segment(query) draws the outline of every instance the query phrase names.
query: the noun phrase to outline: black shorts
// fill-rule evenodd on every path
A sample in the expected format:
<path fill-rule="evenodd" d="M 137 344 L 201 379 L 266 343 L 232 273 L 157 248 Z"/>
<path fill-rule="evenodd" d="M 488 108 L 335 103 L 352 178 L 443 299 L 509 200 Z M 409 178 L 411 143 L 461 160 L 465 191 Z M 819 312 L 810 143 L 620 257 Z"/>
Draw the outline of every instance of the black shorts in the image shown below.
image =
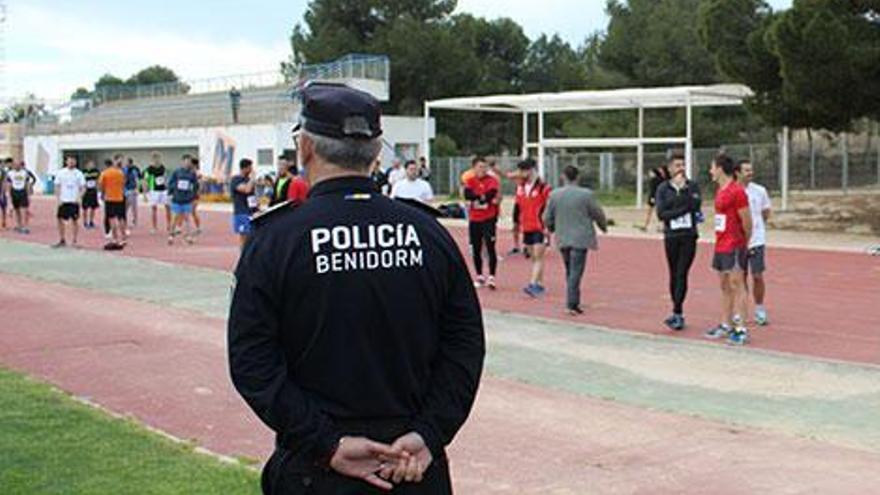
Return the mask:
<path fill-rule="evenodd" d="M 469 222 L 469 241 L 471 246 L 475 245 L 478 240 L 485 242 L 483 243 L 495 242 L 497 233 L 497 219 L 493 219 L 480 222 Z"/>
<path fill-rule="evenodd" d="M 93 209 L 99 207 L 98 196 L 97 190 L 93 189 L 87 189 L 84 193 L 82 200 L 82 207 L 85 209 Z"/>
<path fill-rule="evenodd" d="M 57 213 L 57 218 L 61 220 L 78 220 L 80 211 L 79 204 L 75 203 L 63 203 L 58 206 Z"/>
<path fill-rule="evenodd" d="M 122 220 L 124 220 L 126 216 L 125 205 L 125 201 L 105 201 L 105 214 L 108 219 L 116 218 Z"/>
<path fill-rule="evenodd" d="M 29 208 L 29 196 L 26 191 L 11 190 L 11 196 L 13 208 L 17 209 L 22 208 Z"/>
<path fill-rule="evenodd" d="M 715 253 L 713 258 L 712 267 L 717 271 L 722 273 L 731 272 L 741 272 L 746 269 L 747 257 L 747 251 L 740 248 L 728 253 Z"/>
<path fill-rule="evenodd" d="M 537 231 L 539 232 L 529 232 L 523 234 L 523 244 L 526 246 L 530 246 L 534 245 L 543 244 L 545 239 L 543 232 Z"/>
<path fill-rule="evenodd" d="M 762 275 L 766 268 L 765 261 L 765 246 L 758 246 L 748 249 L 747 254 L 747 263 L 745 266 L 746 271 L 756 275 Z"/>

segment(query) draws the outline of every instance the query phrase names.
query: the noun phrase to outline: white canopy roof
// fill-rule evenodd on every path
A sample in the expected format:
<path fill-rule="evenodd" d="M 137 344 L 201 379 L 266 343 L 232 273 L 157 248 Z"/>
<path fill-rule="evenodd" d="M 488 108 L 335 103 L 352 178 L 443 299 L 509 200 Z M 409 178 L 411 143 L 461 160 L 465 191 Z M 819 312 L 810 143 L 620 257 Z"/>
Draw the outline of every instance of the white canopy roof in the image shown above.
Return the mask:
<path fill-rule="evenodd" d="M 497 95 L 478 97 L 466 97 L 427 101 L 426 106 L 431 109 L 440 109 L 514 113 L 537 112 L 577 112 L 599 110 L 632 109 L 641 108 L 666 108 L 741 105 L 744 99 L 753 94 L 748 87 L 736 84 L 716 84 L 718 85 L 645 88 L 634 88 L 511 95 Z"/>

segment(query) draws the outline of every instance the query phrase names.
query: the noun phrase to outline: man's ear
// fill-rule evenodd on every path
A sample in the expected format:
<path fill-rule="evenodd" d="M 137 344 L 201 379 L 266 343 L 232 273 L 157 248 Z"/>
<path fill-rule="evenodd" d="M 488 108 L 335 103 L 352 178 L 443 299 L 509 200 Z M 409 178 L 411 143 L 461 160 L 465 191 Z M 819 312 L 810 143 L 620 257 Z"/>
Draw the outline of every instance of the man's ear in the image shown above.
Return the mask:
<path fill-rule="evenodd" d="M 304 134 L 299 137 L 299 144 L 300 149 L 298 151 L 300 162 L 296 165 L 301 166 L 312 161 L 314 154 L 314 143 L 309 136 Z"/>

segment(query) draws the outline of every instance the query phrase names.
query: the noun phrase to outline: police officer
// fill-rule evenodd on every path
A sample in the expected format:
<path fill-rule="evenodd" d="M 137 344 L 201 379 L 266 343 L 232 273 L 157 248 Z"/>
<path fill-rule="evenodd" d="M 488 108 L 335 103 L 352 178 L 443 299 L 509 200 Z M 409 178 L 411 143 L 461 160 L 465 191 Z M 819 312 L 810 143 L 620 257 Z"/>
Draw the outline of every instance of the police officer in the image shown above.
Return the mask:
<path fill-rule="evenodd" d="M 258 416 L 276 433 L 276 450 L 263 469 L 263 493 L 368 494 L 390 490 L 396 494 L 446 494 L 452 491 L 444 448 L 450 443 L 470 412 L 478 386 L 485 352 L 481 311 L 461 253 L 446 230 L 425 212 L 376 193 L 368 173 L 381 148 L 380 105 L 365 93 L 339 85 L 314 84 L 303 89 L 301 119 L 295 130 L 298 158 L 312 187 L 308 200 L 298 209 L 280 208 L 259 218 L 239 262 L 228 327 L 230 370 L 235 387 Z"/>

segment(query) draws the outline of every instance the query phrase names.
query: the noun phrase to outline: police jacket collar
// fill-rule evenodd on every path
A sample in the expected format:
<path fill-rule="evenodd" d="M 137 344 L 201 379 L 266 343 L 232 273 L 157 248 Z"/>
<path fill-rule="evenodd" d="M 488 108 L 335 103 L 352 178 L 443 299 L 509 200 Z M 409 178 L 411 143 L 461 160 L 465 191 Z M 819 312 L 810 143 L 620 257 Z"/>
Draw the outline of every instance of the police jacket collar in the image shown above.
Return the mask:
<path fill-rule="evenodd" d="M 372 179 L 367 176 L 349 176 L 325 180 L 312 187 L 309 193 L 309 198 L 326 195 L 335 194 L 374 193 L 375 189 Z"/>

